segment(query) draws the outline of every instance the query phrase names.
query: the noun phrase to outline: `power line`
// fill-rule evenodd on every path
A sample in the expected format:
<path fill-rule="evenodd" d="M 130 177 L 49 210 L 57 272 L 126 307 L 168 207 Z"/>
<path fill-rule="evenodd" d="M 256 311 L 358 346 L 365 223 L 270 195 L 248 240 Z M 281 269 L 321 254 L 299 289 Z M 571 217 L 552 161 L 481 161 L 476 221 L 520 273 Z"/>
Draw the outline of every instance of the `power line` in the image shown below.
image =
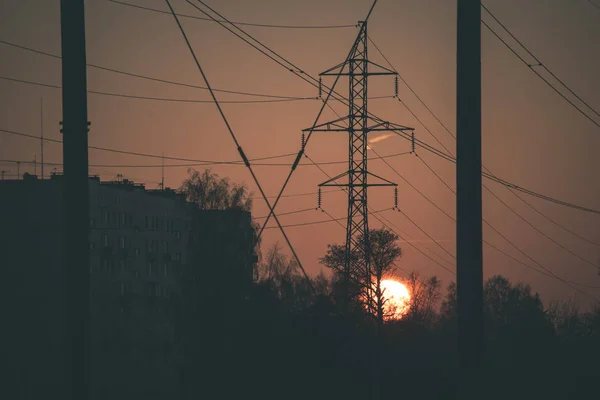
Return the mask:
<path fill-rule="evenodd" d="M 213 100 L 221 116 L 223 121 L 227 128 L 232 139 L 236 146 L 241 158 L 242 158 L 262 196 L 265 202 L 279 227 L 281 232 L 305 277 L 309 286 L 314 294 L 316 295 L 316 291 L 301 262 L 284 229 L 281 225 L 276 214 L 275 213 L 253 170 L 249 161 L 246 156 L 231 127 L 215 95 L 197 57 L 184 29 L 179 20 L 169 0 L 165 0 L 173 16 L 182 35 L 200 73 L 207 86 Z"/>
<path fill-rule="evenodd" d="M 236 164 L 244 165 L 237 161 L 223 161 L 201 160 L 186 158 L 166 156 L 161 155 L 137 152 L 121 150 L 119 149 L 109 148 L 94 146 L 87 146 L 91 149 L 128 155 L 144 157 L 177 161 L 184 161 L 196 163 L 202 163 L 202 165 L 217 164 Z M 40 140 L 40 137 L 10 130 L 0 128 L 0 132 L 33 139 Z M 295 152 L 286 154 L 249 159 L 248 161 L 259 161 L 287 157 L 295 155 Z M 62 143 L 62 140 L 44 138 L 43 140 L 47 142 L 58 143 Z M 159 167 L 161 165 L 157 164 L 155 167 Z"/>
<path fill-rule="evenodd" d="M 214 103 L 210 100 L 185 99 L 179 98 L 167 98 L 159 97 L 143 96 L 110 92 L 103 92 L 91 90 L 87 90 L 87 93 L 98 95 L 133 99 L 169 102 L 198 103 L 210 104 Z M 252 100 L 226 100 L 220 102 L 222 103 L 235 104 L 273 103 L 290 102 L 304 100 L 318 100 L 318 98 L 286 98 L 284 99 Z M 43 83 L 1 76 L 0 79 L 20 83 L 33 85 L 57 89 L 61 89 L 62 86 Z"/>
<path fill-rule="evenodd" d="M 281 61 L 274 59 L 272 55 L 267 54 L 249 41 L 233 31 L 228 27 L 221 23 L 219 24 L 257 50 L 311 85 L 318 88 L 318 80 L 309 75 L 289 61 L 275 52 L 247 33 L 242 29 L 233 24 L 237 29 L 288 64 L 290 67 L 284 65 Z M 558 200 L 552 198 L 518 186 L 506 181 L 499 180 L 495 177 L 487 176 L 484 173 L 484 176 L 504 185 L 508 185 L 517 190 L 535 197 L 561 205 L 588 212 L 600 214 L 600 211 L 587 208 Z M 413 141 L 422 148 L 451 162 L 456 162 L 454 158 L 423 142 L 417 139 Z M 218 22 L 218 20 L 188 0 L 185 1 L 207 16 Z M 200 0 L 196 0 L 216 14 L 224 20 L 230 23 L 227 19 Z M 395 133 L 399 136 L 409 141 L 413 139 L 395 131 Z M 347 99 L 337 93 L 334 94 L 339 97 L 333 97 L 340 99 L 347 104 Z M 334 93 L 333 87 L 329 93 Z M 374 116 L 374 119 L 384 122 Z M 284 184 L 281 193 L 286 188 Z M 312 83 L 308 78 L 312 79 Z"/>
<path fill-rule="evenodd" d="M 510 187 L 506 188 L 512 193 L 520 200 L 532 209 L 537 213 L 553 224 L 557 226 L 565 231 L 570 234 L 590 244 L 600 247 L 600 244 L 594 241 L 588 239 L 580 235 L 564 226 L 548 216 L 542 212 L 537 208 L 524 199 L 517 193 L 513 191 Z"/>
<path fill-rule="evenodd" d="M 242 22 L 237 22 L 221 21 L 219 22 L 248 26 L 266 28 L 302 29 L 327 29 L 350 28 L 356 27 L 356 24 L 334 25 L 289 25 L 265 24 Z M 170 15 L 170 12 L 138 5 L 115 0 L 108 0 L 109 2 L 143 10 Z M 196 16 L 177 13 L 176 15 L 180 17 L 198 20 L 214 22 L 209 18 L 205 18 Z"/>
<path fill-rule="evenodd" d="M 549 197 L 513 184 L 507 181 L 498 178 L 492 174 L 484 172 L 481 174 L 488 179 L 492 180 L 508 188 L 513 192 L 516 190 L 534 197 L 560 205 L 584 211 L 599 214 L 598 210 L 591 209 L 562 201 Z M 451 136 L 456 139 L 455 135 L 451 131 L 424 102 L 406 81 L 402 79 L 412 92 L 422 104 L 446 131 Z M 421 147 L 435 155 L 456 164 L 455 158 L 439 151 L 429 146 L 425 146 L 417 140 L 415 140 Z M 417 120 L 447 152 L 451 153 L 437 138 L 433 133 L 415 114 L 404 102 L 401 102 L 407 109 Z M 377 46 L 371 38 L 372 43 L 391 68 L 396 71 L 396 69 L 389 60 Z M 411 140 L 403 135 L 398 135 L 406 140 Z M 429 169 L 435 174 L 435 172 L 426 164 Z M 448 185 L 442 180 L 446 186 Z M 548 219 L 550 217 L 544 216 Z M 489 171 L 490 169 L 484 168 Z"/>
<path fill-rule="evenodd" d="M 164 156 L 160 155 L 128 151 L 117 149 L 93 146 L 87 146 L 91 149 L 129 155 L 178 161 L 187 161 L 187 164 L 164 164 L 164 167 L 187 167 L 200 166 L 223 165 L 245 165 L 242 161 L 197 160 L 186 158 Z M 153 168 L 162 167 L 162 164 L 147 165 L 125 164 L 96 164 L 91 166 L 110 168 Z M 250 159 L 248 161 L 260 161 L 295 156 L 297 153 L 287 153 L 279 155 L 269 156 Z M 28 138 L 40 140 L 40 137 L 10 130 L 0 128 L 0 132 Z M 268 167 L 288 167 L 292 164 L 286 163 L 254 163 L 255 166 Z M 375 161 L 380 159 L 391 158 L 409 154 L 409 152 L 402 152 L 369 159 Z M 347 164 L 347 161 L 331 161 L 327 162 L 318 162 L 317 165 L 324 165 Z M 43 138 L 44 142 L 62 143 L 62 140 Z M 5 160 L 8 162 L 18 163 L 17 162 L 29 163 L 29 161 L 21 160 Z M 309 164 L 299 164 L 299 166 L 313 166 Z M 63 165 L 56 162 L 55 165 Z M 315 192 L 310 194 L 317 194 Z"/>
<path fill-rule="evenodd" d="M 162 83 L 184 87 L 192 88 L 196 89 L 207 90 L 205 86 L 196 85 L 159 78 L 120 70 L 99 65 L 87 63 L 87 67 L 123 75 L 152 81 Z M 294 96 L 287 96 L 266 94 L 250 92 L 237 91 L 222 89 L 218 89 L 214 88 L 213 91 L 218 92 L 239 95 L 270 98 L 281 99 L 314 99 L 310 97 Z M 27 51 L 57 59 L 61 59 L 61 56 L 29 47 L 10 42 L 4 40 L 0 40 L 0 43 Z"/>
<path fill-rule="evenodd" d="M 284 225 L 283 227 L 291 227 L 308 226 L 321 224 L 333 222 L 338 222 L 346 219 L 345 217 L 343 218 L 335 218 L 328 220 L 323 220 L 306 222 L 293 224 Z M 370 215 L 374 215 L 383 212 L 392 210 L 392 208 L 387 208 L 379 210 L 369 212 Z M 274 229 L 279 228 L 276 226 L 269 226 L 264 229 Z M 309 210 L 316 210 L 313 208 Z M 278 215 L 284 215 L 279 213 Z M 266 217 L 260 217 L 265 219 Z"/>
<path fill-rule="evenodd" d="M 383 53 L 370 36 L 368 39 L 375 48 L 379 54 L 380 54 L 390 67 L 393 70 L 397 73 L 399 78 L 407 87 L 419 101 L 429 112 L 436 120 L 439 124 L 443 126 L 450 135 L 455 139 L 455 136 L 451 132 L 433 112 L 426 104 L 416 92 L 408 83 L 402 76 L 389 60 Z M 406 104 L 407 103 L 401 101 L 399 97 L 395 96 L 398 100 L 413 116 L 438 143 L 451 155 L 452 153 L 429 129 Z"/>
<path fill-rule="evenodd" d="M 585 117 L 595 125 L 600 128 L 600 124 L 591 117 L 586 113 L 572 101 L 568 98 L 553 85 L 544 77 L 530 64 L 511 47 L 505 40 L 500 37 L 498 33 L 491 28 L 486 22 L 482 20 L 483 25 L 499 40 L 521 61 L 532 71 L 560 96 Z M 595 113 L 596 111 L 590 107 Z"/>
<path fill-rule="evenodd" d="M 589 287 L 596 288 L 596 287 L 578 283 L 567 280 L 555 274 L 550 270 L 545 267 L 530 256 L 517 246 L 493 226 L 484 218 L 483 222 L 487 225 L 514 248 L 533 262 L 543 270 L 543 272 L 527 264 L 520 261 L 509 255 L 487 241 L 483 240 L 484 243 L 510 258 L 535 271 L 559 280 L 568 285 L 577 291 L 595 300 L 595 298 L 587 293 L 572 285 L 584 287 Z M 456 194 L 456 191 L 451 188 L 445 182 L 438 174 L 435 174 L 436 177 L 445 184 L 445 185 L 452 193 Z M 427 165 L 423 159 L 420 160 Z M 434 170 L 428 166 L 431 171 Z"/>
<path fill-rule="evenodd" d="M 373 214 L 371 209 L 368 207 L 368 215 L 372 215 L 376 219 L 385 227 L 386 227 L 391 231 L 396 234 L 399 238 L 407 243 L 416 250 L 432 261 L 443 269 L 454 275 L 455 273 L 421 250 L 407 240 L 401 235 L 382 220 L 379 215 Z M 319 166 L 317 166 L 320 171 L 331 180 L 333 179 L 328 173 Z M 347 192 L 346 188 L 339 186 L 337 187 L 343 192 Z M 307 155 L 305 156 L 314 164 L 311 158 Z M 337 181 L 333 180 L 334 184 Z"/>
<path fill-rule="evenodd" d="M 587 0 L 589 3 L 599 10 L 600 10 L 600 5 L 596 4 L 595 2 L 591 0 Z"/>
<path fill-rule="evenodd" d="M 286 212 L 281 212 L 277 214 L 280 216 L 289 215 L 307 212 L 311 211 L 315 211 L 316 210 L 313 206 L 313 208 L 309 208 L 297 210 Z M 255 217 L 253 217 L 255 220 L 268 218 L 267 217 L 265 214 L 265 216 Z"/>
<path fill-rule="evenodd" d="M 494 197 L 514 214 L 518 217 L 533 229 L 549 240 L 553 243 L 569 253 L 570 254 L 578 258 L 586 263 L 590 265 L 595 269 L 598 269 L 596 264 L 577 254 L 572 251 L 549 236 L 542 231 L 526 219 L 519 213 L 511 207 L 492 191 L 483 183 L 483 188 L 485 189 Z"/>
<path fill-rule="evenodd" d="M 517 42 L 536 62 L 536 65 L 526 64 L 531 68 L 538 66 L 542 67 L 544 69 L 564 87 L 573 95 L 595 114 L 600 118 L 600 114 L 569 87 L 560 79 L 544 64 L 512 33 L 486 6 L 482 3 L 481 5 L 486 12 Z"/>

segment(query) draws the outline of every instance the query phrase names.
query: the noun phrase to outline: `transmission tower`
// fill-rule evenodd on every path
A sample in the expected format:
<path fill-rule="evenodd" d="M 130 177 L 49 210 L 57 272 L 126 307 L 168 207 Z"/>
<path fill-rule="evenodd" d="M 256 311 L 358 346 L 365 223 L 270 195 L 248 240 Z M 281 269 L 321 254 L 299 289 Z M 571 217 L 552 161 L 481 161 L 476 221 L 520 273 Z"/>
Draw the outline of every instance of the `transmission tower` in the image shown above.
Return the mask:
<path fill-rule="evenodd" d="M 347 305 L 358 296 L 364 296 L 363 300 L 369 310 L 372 305 L 372 293 L 373 289 L 370 258 L 367 191 L 370 186 L 390 186 L 397 187 L 397 184 L 369 172 L 367 167 L 368 133 L 386 131 L 410 131 L 414 129 L 382 120 L 369 114 L 368 109 L 368 77 L 372 75 L 397 75 L 397 73 L 368 60 L 368 49 L 367 22 L 359 21 L 360 30 L 347 60 L 323 72 L 319 76 L 349 76 L 349 109 L 347 116 L 325 123 L 317 125 L 304 131 L 327 132 L 349 132 L 349 151 L 348 170 L 320 184 L 319 188 L 328 186 L 347 187 L 348 197 L 348 206 L 344 274 Z M 347 175 L 348 179 L 347 183 L 339 183 L 335 181 Z M 350 289 L 352 283 L 357 283 L 359 288 L 356 292 Z M 368 176 L 376 178 L 376 183 L 368 183 Z"/>

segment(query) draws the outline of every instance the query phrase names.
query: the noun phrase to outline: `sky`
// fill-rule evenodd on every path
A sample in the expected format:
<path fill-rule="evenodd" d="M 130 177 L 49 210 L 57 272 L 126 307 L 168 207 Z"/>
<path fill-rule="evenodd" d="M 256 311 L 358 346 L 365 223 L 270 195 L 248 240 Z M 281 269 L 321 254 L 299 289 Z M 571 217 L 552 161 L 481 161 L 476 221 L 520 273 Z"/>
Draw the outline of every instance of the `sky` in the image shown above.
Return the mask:
<path fill-rule="evenodd" d="M 580 114 L 528 68 L 483 26 L 482 31 L 483 165 L 503 179 L 553 198 L 600 210 L 600 184 L 594 172 L 600 170 L 600 128 Z M 88 67 L 88 90 L 147 97 L 208 101 L 204 103 L 150 100 L 89 94 L 90 145 L 170 157 L 220 161 L 240 160 L 238 152 L 207 90 L 161 83 Z M 573 298 L 585 307 L 591 299 L 559 279 L 536 273 L 537 263 L 563 279 L 585 285 L 577 288 L 600 299 L 600 278 L 596 267 L 600 259 L 600 246 L 582 240 L 546 219 L 544 215 L 589 241 L 600 243 L 600 216 L 520 195 L 536 209 L 531 208 L 500 184 L 483 181 L 494 194 L 524 218 L 517 216 L 484 188 L 483 197 L 484 219 L 528 256 L 521 253 L 484 223 L 484 240 L 533 268 L 528 268 L 488 246 L 484 245 L 484 276 L 502 274 L 515 282 L 527 282 L 547 301 Z M 456 123 L 456 1 L 443 0 L 379 0 L 368 23 L 368 35 L 437 118 L 454 134 Z M 455 196 L 427 167 L 431 167 L 451 188 L 455 188 L 455 165 L 417 147 L 417 155 L 407 154 L 386 159 L 395 171 L 379 159 L 369 162 L 370 171 L 399 184 L 399 212 L 390 210 L 380 213 L 405 240 L 399 243 L 405 253 L 397 264 L 404 270 L 441 278 L 444 287 L 456 278 L 426 256 L 455 271 L 455 223 L 430 202 L 455 217 Z M 600 9 L 585 0 L 489 0 L 484 3 L 539 60 L 595 110 L 600 110 Z M 206 86 L 172 16 L 103 0 L 86 1 L 87 64 L 194 85 Z M 213 22 L 182 17 L 183 25 L 212 88 L 272 95 L 315 98 L 319 91 Z M 302 130 L 312 125 L 322 104 L 318 100 L 300 100 L 280 103 L 222 104 L 223 110 L 247 156 L 252 159 L 299 152 Z M 316 26 L 354 25 L 366 16 L 371 0 L 206 0 L 207 4 L 232 21 L 260 24 Z M 355 28 L 299 29 L 243 26 L 245 30 L 313 77 L 344 60 L 359 30 Z M 61 90 L 0 79 L 0 128 L 39 136 L 43 127 L 45 138 L 60 139 L 61 109 Z M 2 2 L 0 16 L 0 40 L 54 54 L 60 54 L 60 1 L 11 0 Z M 394 78 L 374 76 L 369 79 L 369 97 L 388 97 L 369 101 L 369 110 L 385 120 L 415 128 L 415 137 L 441 150 L 441 146 L 427 131 L 423 124 L 454 154 L 455 141 L 401 81 L 398 99 L 394 99 Z M 60 60 L 0 43 L 0 77 L 61 86 Z M 112 180 L 119 174 L 155 189 L 161 180 L 160 159 L 89 150 L 90 173 Z M 343 244 L 346 229 L 333 222 L 287 227 L 286 231 L 307 272 L 313 276 L 323 268 L 318 261 L 329 243 Z M 317 185 L 328 178 L 306 159 L 293 175 L 284 195 L 307 194 L 282 198 L 276 210 L 281 213 L 317 207 Z M 347 160 L 347 133 L 314 133 L 305 151 L 316 163 Z M 20 160 L 20 172 L 34 172 L 30 160 L 41 158 L 39 141 L 0 133 L 0 160 Z M 294 156 L 263 161 L 285 165 L 253 167 L 267 196 L 276 196 L 290 169 Z M 216 174 L 247 185 L 254 194 L 253 217 L 265 216 L 268 210 L 248 170 L 241 165 L 212 165 Z M 323 193 L 322 208 L 338 219 L 346 216 L 347 198 L 342 191 L 329 189 Z M 380 156 L 410 151 L 410 142 L 391 136 L 372 145 Z M 392 188 L 369 189 L 369 206 L 374 210 L 389 209 L 395 204 Z M 284 226 L 329 220 L 325 212 L 311 210 L 279 217 Z M 187 167 L 168 167 L 183 162 L 165 160 L 165 186 L 177 188 L 187 175 Z M 530 65 L 536 62 L 483 11 L 483 17 Z M 262 252 L 278 241 L 289 255 L 282 236 L 271 221 L 264 235 Z M 60 163 L 62 156 L 60 144 L 45 143 L 45 162 Z M 122 0 L 127 3 L 168 11 L 166 2 L 158 0 Z M 204 16 L 183 0 L 171 0 L 177 13 Z M 216 92 L 220 101 L 261 100 L 266 98 Z M 343 172 L 345 164 L 328 164 L 321 166 L 330 176 Z M 0 161 L 8 179 L 16 174 L 16 163 Z M 381 65 L 388 64 L 370 44 L 369 59 Z M 325 111 L 320 123 L 337 118 L 331 111 Z M 348 114 L 342 104 L 331 104 L 341 115 Z M 342 93 L 348 93 L 347 80 L 337 86 Z M 370 227 L 381 227 L 381 222 L 370 216 Z M 558 83 L 537 66 L 537 70 L 552 83 Z M 580 108 L 581 102 L 561 88 Z M 46 176 L 55 166 L 45 166 Z M 438 242 L 434 243 L 418 227 Z"/>

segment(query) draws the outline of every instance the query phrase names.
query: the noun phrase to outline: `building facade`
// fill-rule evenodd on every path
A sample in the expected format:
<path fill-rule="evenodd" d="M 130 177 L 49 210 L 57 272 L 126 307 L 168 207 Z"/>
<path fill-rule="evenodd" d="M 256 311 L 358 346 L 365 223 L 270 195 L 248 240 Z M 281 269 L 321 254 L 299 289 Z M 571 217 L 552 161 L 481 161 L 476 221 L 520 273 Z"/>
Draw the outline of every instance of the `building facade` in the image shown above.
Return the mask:
<path fill-rule="evenodd" d="M 254 242 L 245 239 L 251 223 L 249 213 L 239 214 L 234 211 L 199 212 L 196 206 L 186 203 L 184 196 L 172 190 L 151 190 L 127 180 L 104 182 L 92 176 L 89 180 L 90 206 L 90 245 L 91 323 L 91 364 L 93 398 L 104 399 L 135 398 L 134 393 L 146 399 L 179 397 L 182 353 L 178 340 L 180 325 L 175 321 L 180 312 L 185 271 L 191 268 L 216 268 L 242 275 L 230 279 L 251 280 Z M 14 302 L 4 304 L 8 318 L 8 339 L 15 344 L 9 357 L 13 364 L 9 373 L 20 396 L 14 397 L 26 399 L 60 390 L 63 352 L 62 331 L 64 324 L 64 251 L 68 249 L 63 240 L 63 180 L 61 175 L 53 175 L 51 179 L 39 180 L 32 176 L 16 181 L 0 181 L 0 212 L 2 268 L 6 278 L 4 291 Z M 192 235 L 192 224 L 202 223 L 201 237 Z M 205 255 L 206 263 L 197 263 L 197 254 Z"/>

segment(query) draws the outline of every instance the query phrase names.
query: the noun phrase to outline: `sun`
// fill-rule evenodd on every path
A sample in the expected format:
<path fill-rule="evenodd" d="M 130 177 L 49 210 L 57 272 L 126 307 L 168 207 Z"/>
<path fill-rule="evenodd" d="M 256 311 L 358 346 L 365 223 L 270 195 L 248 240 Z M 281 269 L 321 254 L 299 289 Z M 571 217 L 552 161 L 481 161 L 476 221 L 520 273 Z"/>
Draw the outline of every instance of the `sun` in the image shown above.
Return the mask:
<path fill-rule="evenodd" d="M 394 320 L 402 318 L 408 311 L 410 306 L 411 295 L 406 285 L 396 280 L 387 279 L 381 281 L 381 285 L 382 295 L 385 302 L 384 307 L 384 314 L 386 315 L 385 319 L 390 320 Z"/>

